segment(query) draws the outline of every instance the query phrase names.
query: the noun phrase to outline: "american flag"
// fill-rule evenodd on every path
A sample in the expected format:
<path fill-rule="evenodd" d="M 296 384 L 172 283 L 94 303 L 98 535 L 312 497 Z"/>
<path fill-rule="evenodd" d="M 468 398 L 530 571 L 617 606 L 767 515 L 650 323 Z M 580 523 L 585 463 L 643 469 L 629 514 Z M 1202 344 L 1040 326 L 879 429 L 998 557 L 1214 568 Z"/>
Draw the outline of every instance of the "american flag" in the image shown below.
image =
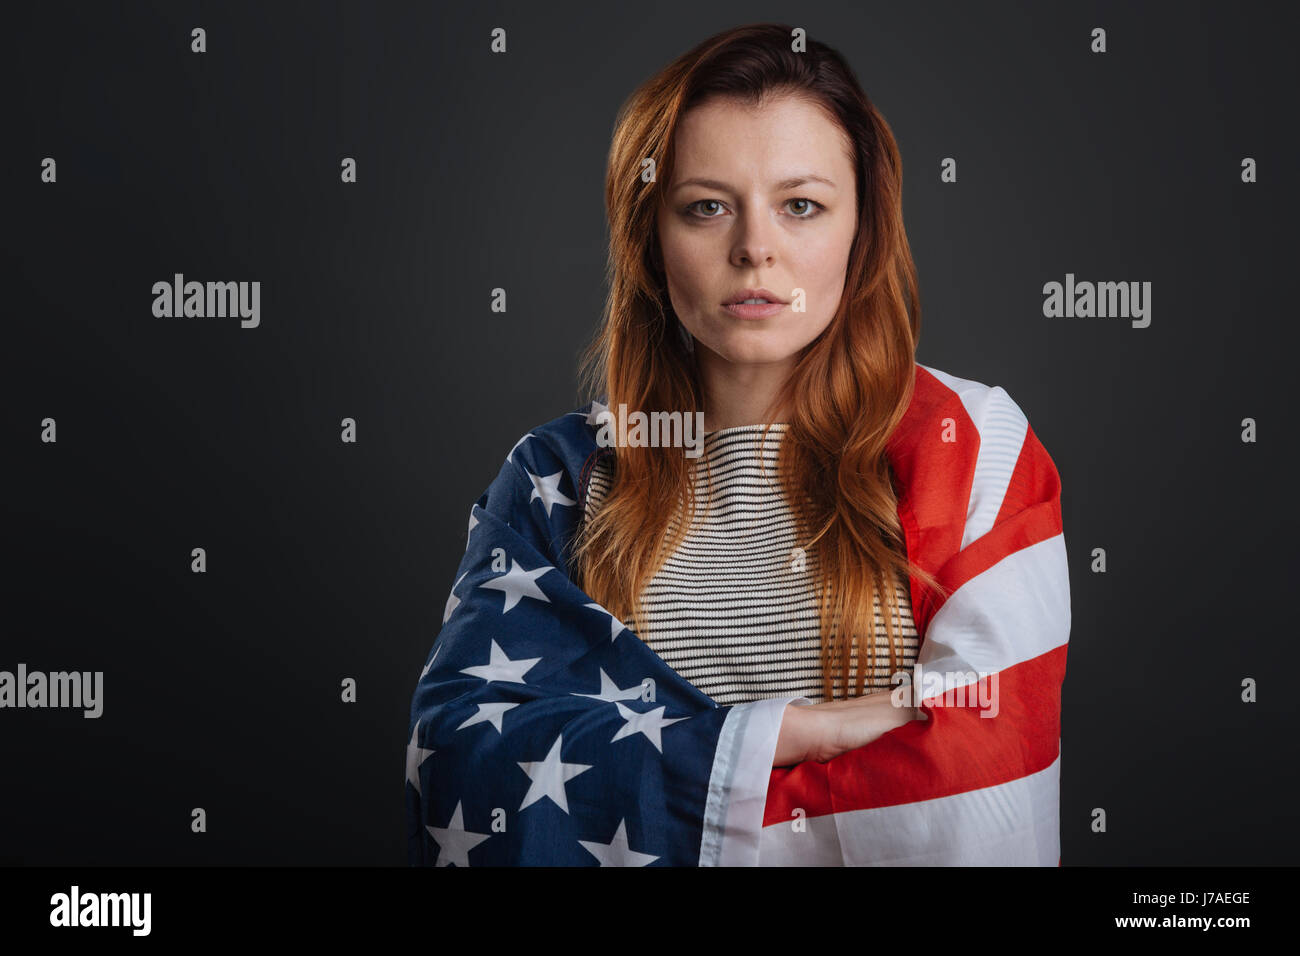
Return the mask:
<path fill-rule="evenodd" d="M 1071 618 L 1058 471 L 1007 391 L 917 364 L 914 396 L 887 449 L 899 489 L 899 511 L 909 556 L 951 592 L 943 601 L 911 581 L 912 613 L 920 640 L 916 687 L 925 716 L 830 761 L 771 767 L 784 707 L 809 699 L 782 697 L 722 706 L 679 675 L 617 618 L 586 595 L 570 578 L 564 550 L 579 527 L 592 465 L 607 450 L 595 442 L 600 401 L 531 430 L 514 445 L 492 484 L 471 510 L 466 548 L 435 641 L 413 694 L 406 759 L 408 854 L 412 865 L 1059 865 L 1060 698 Z"/>

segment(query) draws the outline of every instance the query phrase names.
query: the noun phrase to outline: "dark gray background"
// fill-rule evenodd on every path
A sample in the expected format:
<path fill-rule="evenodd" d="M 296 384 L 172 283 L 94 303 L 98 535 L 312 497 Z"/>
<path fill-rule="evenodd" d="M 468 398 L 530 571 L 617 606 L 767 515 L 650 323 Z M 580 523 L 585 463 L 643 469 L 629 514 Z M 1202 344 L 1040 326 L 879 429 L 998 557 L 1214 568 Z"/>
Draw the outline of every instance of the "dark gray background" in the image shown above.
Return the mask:
<path fill-rule="evenodd" d="M 75 711 L 0 710 L 0 862 L 33 864 L 216 863 L 405 864 L 402 769 L 411 695 L 463 550 L 467 513 L 521 433 L 579 404 L 574 363 L 600 317 L 605 259 L 603 166 L 617 106 L 640 81 L 706 36 L 744 21 L 789 21 L 843 51 L 897 136 L 905 163 L 904 212 L 922 286 L 922 363 L 1009 390 L 1059 467 L 1074 606 L 1063 715 L 1061 836 L 1064 864 L 1278 864 L 1295 860 L 1297 634 L 1284 609 L 1296 577 L 1294 389 L 1295 51 L 1268 4 L 699 4 L 167 3 L 23 4 L 8 15 L 5 251 L 9 280 L 3 379 L 5 537 L 10 563 L 0 669 L 104 670 L 105 716 L 88 721 Z M 201 281 L 262 281 L 262 327 L 242 330 L 236 319 L 153 318 L 151 285 L 177 272 Z M 1082 280 L 1152 281 L 1153 321 L 1043 318 L 1041 286 L 1070 272 Z M 339 183 L 341 157 L 358 158 L 359 184 Z M 337 441 L 342 417 L 358 419 L 359 444 Z M 487 52 L 492 27 L 508 29 L 508 54 Z M 1089 53 L 1092 27 L 1108 29 L 1109 53 Z M 1241 157 L 1258 159 L 1259 183 L 1240 183 Z M 58 159 L 58 185 L 38 181 L 43 157 Z M 38 441 L 43 417 L 58 419 L 58 445 Z M 489 312 L 490 289 L 508 289 L 508 314 Z M 194 25 L 208 29 L 208 53 L 188 52 Z M 190 833 L 190 808 L 207 809 L 209 833 Z M 1259 680 L 1259 703 L 1239 702 L 1241 679 Z M 208 549 L 208 574 L 188 571 L 194 546 Z M 959 183 L 938 181 L 945 156 L 958 159 Z M 1088 571 L 1093 547 L 1107 549 L 1108 574 Z M 1245 416 L 1258 419 L 1258 444 L 1238 440 Z M 358 680 L 358 703 L 339 702 L 342 678 Z M 1108 833 L 1089 832 L 1092 808 L 1107 810 Z"/>

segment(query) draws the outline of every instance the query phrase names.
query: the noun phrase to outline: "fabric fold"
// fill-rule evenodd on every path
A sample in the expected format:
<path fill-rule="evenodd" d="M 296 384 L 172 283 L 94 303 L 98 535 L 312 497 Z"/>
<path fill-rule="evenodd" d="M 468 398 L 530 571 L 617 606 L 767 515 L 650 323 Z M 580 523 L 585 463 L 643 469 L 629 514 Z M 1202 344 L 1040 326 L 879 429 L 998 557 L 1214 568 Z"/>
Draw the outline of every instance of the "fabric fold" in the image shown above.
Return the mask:
<path fill-rule="evenodd" d="M 785 707 L 812 705 L 808 697 L 781 697 L 723 706 L 681 676 L 621 621 L 587 595 L 570 577 L 569 549 L 579 528 L 593 463 L 605 450 L 595 440 L 600 401 L 528 431 L 511 449 L 497 476 L 470 511 L 466 548 L 443 612 L 443 623 L 415 686 L 407 731 L 406 788 L 408 859 L 414 865 L 1058 865 L 1060 694 L 1070 622 L 1068 576 L 1057 469 L 1007 392 L 918 365 L 911 404 L 887 446 L 909 557 L 951 591 L 945 600 L 910 580 L 913 615 L 921 644 L 916 665 L 916 700 L 926 715 L 830 761 L 771 767 Z"/>

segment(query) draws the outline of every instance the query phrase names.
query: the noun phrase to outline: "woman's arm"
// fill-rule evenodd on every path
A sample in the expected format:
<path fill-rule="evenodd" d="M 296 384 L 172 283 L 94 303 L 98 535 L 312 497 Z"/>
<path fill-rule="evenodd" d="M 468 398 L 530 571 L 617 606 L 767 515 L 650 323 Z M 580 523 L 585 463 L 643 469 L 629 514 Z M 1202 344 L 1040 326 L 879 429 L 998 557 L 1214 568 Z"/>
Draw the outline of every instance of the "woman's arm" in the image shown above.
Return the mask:
<path fill-rule="evenodd" d="M 754 865 L 782 711 L 794 697 L 722 706 L 681 676 L 569 577 L 565 544 L 577 532 L 577 507 L 536 495 L 537 477 L 561 474 L 561 496 L 572 501 L 594 447 L 584 418 L 572 416 L 536 429 L 516 448 L 472 511 L 467 544 L 436 641 L 414 690 L 409 722 L 405 787 L 409 862 L 442 865 L 588 865 L 603 862 L 666 865 Z"/>
<path fill-rule="evenodd" d="M 824 762 L 842 753 L 867 745 L 886 733 L 912 720 L 926 717 L 914 707 L 897 705 L 891 692 L 882 691 L 860 697 L 799 706 L 790 705 L 785 708 L 773 762 L 774 767 L 787 766 L 810 760 Z"/>
<path fill-rule="evenodd" d="M 1062 527 L 1059 474 L 1022 414 L 1002 389 L 959 383 L 962 404 L 943 399 L 908 431 L 911 443 L 896 456 L 901 486 L 910 489 L 899 511 L 908 535 L 910 558 L 936 578 L 943 592 L 923 592 L 912 607 L 920 644 L 915 665 L 912 702 L 928 719 L 909 721 L 869 745 L 846 751 L 823 763 L 808 759 L 793 767 L 773 767 L 764 812 L 760 857 L 766 866 L 813 860 L 858 865 L 1058 865 L 1060 861 L 1060 779 L 1061 693 L 1071 620 L 1068 563 Z M 961 439 L 956 447 L 934 440 L 940 416 L 956 418 Z M 773 826 L 799 819 L 809 826 Z"/>

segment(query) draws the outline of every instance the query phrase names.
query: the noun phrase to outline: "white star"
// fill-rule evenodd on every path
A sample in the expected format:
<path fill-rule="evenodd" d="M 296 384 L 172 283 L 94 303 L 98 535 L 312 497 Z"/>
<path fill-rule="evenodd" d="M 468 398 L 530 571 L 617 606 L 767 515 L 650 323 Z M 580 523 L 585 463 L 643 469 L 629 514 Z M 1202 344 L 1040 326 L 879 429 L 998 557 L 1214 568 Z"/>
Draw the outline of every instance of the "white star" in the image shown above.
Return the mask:
<path fill-rule="evenodd" d="M 582 696 L 610 702 L 618 700 L 635 699 L 641 697 L 643 684 L 634 685 L 626 689 L 619 688 L 615 682 L 601 668 L 599 672 L 600 676 L 600 691 L 595 694 L 573 694 L 577 696 Z"/>
<path fill-rule="evenodd" d="M 534 489 L 530 497 L 530 502 L 539 498 L 542 500 L 547 516 L 551 516 L 551 510 L 554 505 L 576 505 L 576 500 L 568 498 L 559 491 L 559 482 L 563 472 L 559 471 L 549 476 L 540 477 L 531 473 L 525 468 L 526 473 L 534 485 Z"/>
<path fill-rule="evenodd" d="M 460 671 L 478 677 L 486 681 L 498 681 L 510 683 L 526 683 L 523 679 L 524 674 L 542 659 L 539 658 L 511 660 L 495 641 L 491 639 L 489 664 L 471 666 Z"/>
<path fill-rule="evenodd" d="M 638 713 L 620 703 L 614 702 L 619 712 L 626 722 L 611 739 L 611 743 L 625 737 L 629 737 L 640 732 L 662 753 L 662 748 L 660 732 L 663 728 L 686 718 L 663 719 L 662 715 L 666 709 L 664 705 L 646 713 Z"/>
<path fill-rule="evenodd" d="M 468 548 L 469 540 L 473 530 L 479 522 L 472 509 L 471 510 L 468 524 L 467 537 L 467 543 L 466 547 Z"/>
<path fill-rule="evenodd" d="M 531 779 L 530 787 L 519 809 L 523 809 L 545 797 L 549 798 L 568 814 L 565 783 L 593 766 L 573 763 L 563 763 L 560 758 L 562 741 L 562 734 L 556 740 L 545 758 L 541 761 L 524 762 L 520 761 L 519 765 Z"/>
<path fill-rule="evenodd" d="M 587 412 L 582 411 L 570 412 L 569 414 L 584 417 L 586 424 L 594 428 L 598 428 L 600 423 L 596 420 L 600 413 L 609 410 L 607 406 L 594 399 Z"/>
<path fill-rule="evenodd" d="M 588 603 L 583 606 L 605 613 L 611 620 L 611 641 L 614 641 L 621 632 L 628 628 L 609 611 L 601 605 L 597 603 Z"/>
<path fill-rule="evenodd" d="M 461 601 L 455 594 L 455 589 L 469 572 L 465 572 L 455 583 L 446 603 L 443 619 L 444 625 Z"/>
<path fill-rule="evenodd" d="M 550 599 L 545 595 L 535 583 L 538 578 L 546 573 L 555 569 L 550 566 L 545 566 L 526 572 L 516 560 L 511 558 L 512 567 L 509 572 L 480 584 L 479 587 L 499 590 L 505 593 L 503 614 L 515 606 L 525 596 L 549 603 Z"/>
<path fill-rule="evenodd" d="M 419 769 L 425 759 L 436 751 L 432 749 L 426 749 L 419 746 L 418 738 L 419 722 L 417 719 L 406 753 L 406 780 L 412 784 L 417 792 L 422 795 L 419 773 Z"/>
<path fill-rule="evenodd" d="M 521 437 L 512 448 L 507 457 L 507 461 L 513 464 L 512 459 L 513 451 L 517 449 L 527 439 L 535 436 L 530 432 Z"/>
<path fill-rule="evenodd" d="M 455 729 L 460 730 L 481 722 L 487 722 L 493 725 L 498 732 L 502 732 L 502 716 L 505 711 L 518 706 L 518 703 L 496 702 L 476 704 L 477 712 L 466 720 Z"/>
<path fill-rule="evenodd" d="M 435 650 L 433 655 L 425 666 L 420 675 L 421 680 L 425 676 L 426 676 L 438 654 L 440 652 L 441 646 L 435 649 Z"/>
<path fill-rule="evenodd" d="M 626 835 L 625 820 L 621 820 L 610 843 L 604 844 L 598 842 L 579 840 L 580 844 L 599 860 L 601 866 L 644 866 L 656 860 L 657 856 L 637 852 L 630 849 Z"/>
<path fill-rule="evenodd" d="M 427 829 L 439 848 L 437 866 L 455 865 L 468 868 L 468 852 L 483 841 L 489 838 L 492 834 L 482 834 L 464 830 L 461 803 L 458 802 L 447 828 L 437 828 L 426 824 Z"/>

